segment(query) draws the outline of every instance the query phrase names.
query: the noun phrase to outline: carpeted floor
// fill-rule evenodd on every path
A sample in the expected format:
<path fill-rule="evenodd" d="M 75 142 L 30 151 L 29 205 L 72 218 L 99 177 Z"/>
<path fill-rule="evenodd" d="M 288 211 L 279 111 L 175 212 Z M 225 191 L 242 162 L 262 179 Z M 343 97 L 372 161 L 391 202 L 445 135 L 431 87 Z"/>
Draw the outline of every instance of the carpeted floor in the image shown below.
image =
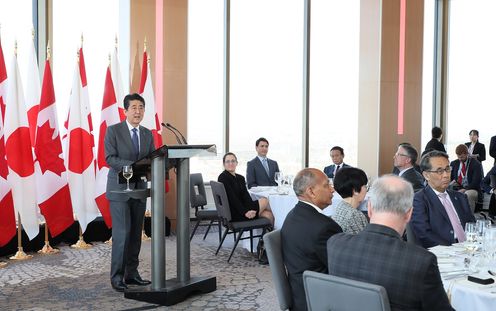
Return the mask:
<path fill-rule="evenodd" d="M 0 270 L 0 310 L 173 310 L 279 310 L 275 291 L 273 287 L 269 266 L 260 266 L 252 253 L 238 246 L 230 263 L 226 262 L 233 243 L 232 237 L 228 236 L 218 256 L 214 255 L 218 242 L 217 232 L 210 233 L 205 241 L 202 240 L 204 230 L 200 230 L 191 241 L 191 276 L 215 276 L 217 280 L 217 290 L 209 294 L 191 296 L 185 301 L 170 307 L 165 307 L 127 299 L 121 294 L 111 288 L 109 280 L 110 256 L 111 247 L 103 243 L 95 243 L 91 249 L 82 250 L 74 249 L 68 246 L 60 246 L 60 253 L 46 256 L 35 254 L 32 259 L 25 261 L 15 261 L 0 257 L 0 261 L 7 261 L 8 265 Z M 166 237 L 166 279 L 176 278 L 176 236 Z M 149 241 L 142 243 L 139 270 L 143 278 L 150 279 L 151 250 Z"/>

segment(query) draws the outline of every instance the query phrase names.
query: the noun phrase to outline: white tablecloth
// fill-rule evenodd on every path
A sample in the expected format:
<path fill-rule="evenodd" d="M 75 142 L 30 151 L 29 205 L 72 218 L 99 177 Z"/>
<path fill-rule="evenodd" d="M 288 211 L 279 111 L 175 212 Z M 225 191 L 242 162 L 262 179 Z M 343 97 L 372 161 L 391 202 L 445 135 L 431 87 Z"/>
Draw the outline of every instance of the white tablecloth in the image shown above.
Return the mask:
<path fill-rule="evenodd" d="M 299 200 L 292 189 L 286 189 L 289 194 L 281 194 L 277 192 L 277 187 L 254 187 L 248 190 L 253 200 L 256 200 L 264 197 L 269 199 L 269 203 L 275 218 L 275 223 L 274 227 L 277 229 L 282 227 L 284 221 L 287 215 Z M 332 200 L 332 204 L 325 208 L 322 212 L 328 216 L 333 216 L 335 212 L 335 207 L 338 202 L 343 200 L 337 192 L 334 192 Z M 359 207 L 360 210 L 367 211 L 367 197 Z"/>
<path fill-rule="evenodd" d="M 429 250 L 437 256 L 439 268 L 445 289 L 451 299 L 451 303 L 454 309 L 458 311 L 470 310 L 485 311 L 492 311 L 496 310 L 496 283 L 488 285 L 483 285 L 466 280 L 468 275 L 473 275 L 482 278 L 493 278 L 487 271 L 490 269 L 488 267 L 479 265 L 475 268 L 478 272 L 470 272 L 464 268 L 464 258 L 469 257 L 461 243 L 450 246 L 435 246 Z M 470 260 L 476 260 L 480 254 L 476 254 L 474 259 Z"/>

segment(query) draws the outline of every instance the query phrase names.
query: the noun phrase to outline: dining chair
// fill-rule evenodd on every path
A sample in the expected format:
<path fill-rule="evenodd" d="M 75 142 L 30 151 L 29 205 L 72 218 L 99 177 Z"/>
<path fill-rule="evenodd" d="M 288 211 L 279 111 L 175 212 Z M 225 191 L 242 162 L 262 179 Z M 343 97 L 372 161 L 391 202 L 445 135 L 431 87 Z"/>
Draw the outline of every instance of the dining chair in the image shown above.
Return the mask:
<path fill-rule="evenodd" d="M 278 299 L 280 310 L 287 310 L 292 308 L 292 300 L 291 289 L 288 278 L 286 268 L 283 261 L 281 241 L 281 234 L 280 230 L 275 230 L 265 234 L 263 238 L 266 251 L 277 297 Z"/>
<path fill-rule="evenodd" d="M 194 227 L 190 236 L 190 242 L 199 226 L 208 226 L 205 233 L 203 237 L 204 241 L 210 229 L 213 224 L 217 224 L 218 228 L 219 242 L 221 238 L 221 221 L 218 214 L 217 209 L 211 210 L 204 210 L 203 208 L 207 203 L 205 187 L 203 182 L 202 173 L 194 173 L 190 175 L 190 203 L 192 208 L 195 208 L 195 212 L 196 222 Z M 200 206 L 203 209 L 199 210 Z"/>
<path fill-rule="evenodd" d="M 217 255 L 228 233 L 229 234 L 233 234 L 235 238 L 235 243 L 227 261 L 229 262 L 240 240 L 250 239 L 250 250 L 253 254 L 253 238 L 262 237 L 272 226 L 270 220 L 262 217 L 260 218 L 244 221 L 232 221 L 231 214 L 226 192 L 223 184 L 216 181 L 209 181 L 217 210 L 221 219 L 222 225 L 225 229 L 218 247 L 215 253 Z M 258 235 L 253 235 L 253 229 L 262 229 L 262 233 Z M 250 232 L 250 237 L 242 237 L 244 232 Z"/>
<path fill-rule="evenodd" d="M 315 311 L 325 310 L 340 311 L 365 310 L 372 311 L 390 311 L 390 306 L 388 296 L 386 290 L 382 286 L 354 280 L 339 277 L 312 271 L 304 271 L 303 276 L 303 281 L 307 303 L 308 311 Z"/>

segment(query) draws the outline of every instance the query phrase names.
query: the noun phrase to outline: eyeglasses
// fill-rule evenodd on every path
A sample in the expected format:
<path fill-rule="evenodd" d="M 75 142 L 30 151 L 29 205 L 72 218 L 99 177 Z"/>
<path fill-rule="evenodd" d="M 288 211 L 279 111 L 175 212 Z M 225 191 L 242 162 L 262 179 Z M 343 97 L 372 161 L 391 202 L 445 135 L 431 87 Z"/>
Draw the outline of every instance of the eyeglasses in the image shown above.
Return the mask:
<path fill-rule="evenodd" d="M 237 160 L 227 160 L 223 163 L 237 163 Z"/>
<path fill-rule="evenodd" d="M 405 154 L 397 153 L 394 155 L 399 156 L 409 157 L 409 155 Z"/>
<path fill-rule="evenodd" d="M 428 172 L 435 173 L 439 175 L 441 175 L 446 172 L 446 173 L 450 174 L 452 170 L 451 166 L 449 166 L 447 167 L 443 169 L 444 168 L 439 168 L 436 170 L 429 170 L 425 172 Z"/>

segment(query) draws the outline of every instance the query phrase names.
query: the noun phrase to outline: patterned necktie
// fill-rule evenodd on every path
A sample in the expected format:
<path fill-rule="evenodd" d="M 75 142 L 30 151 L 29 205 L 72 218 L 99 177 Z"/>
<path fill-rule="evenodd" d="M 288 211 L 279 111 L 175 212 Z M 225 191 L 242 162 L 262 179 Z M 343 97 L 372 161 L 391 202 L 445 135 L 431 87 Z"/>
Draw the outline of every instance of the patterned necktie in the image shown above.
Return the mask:
<path fill-rule="evenodd" d="M 466 175 L 466 167 L 465 162 L 462 162 L 462 165 L 460 174 L 458 176 L 458 180 L 457 180 L 460 185 L 462 185 L 463 179 Z"/>
<path fill-rule="evenodd" d="M 133 147 L 134 145 L 135 158 L 138 159 L 139 155 L 139 142 L 137 133 L 137 129 L 135 128 L 133 128 L 132 131 L 133 132 L 132 137 Z"/>
<path fill-rule="evenodd" d="M 447 197 L 448 193 L 440 193 L 438 196 L 445 209 L 447 213 L 457 238 L 459 242 L 464 242 L 466 239 L 464 230 L 458 218 L 454 209 L 454 207 L 451 202 Z"/>
<path fill-rule="evenodd" d="M 268 176 L 270 176 L 269 171 L 268 163 L 267 162 L 267 158 L 263 158 L 263 159 L 262 163 L 265 170 Z"/>

